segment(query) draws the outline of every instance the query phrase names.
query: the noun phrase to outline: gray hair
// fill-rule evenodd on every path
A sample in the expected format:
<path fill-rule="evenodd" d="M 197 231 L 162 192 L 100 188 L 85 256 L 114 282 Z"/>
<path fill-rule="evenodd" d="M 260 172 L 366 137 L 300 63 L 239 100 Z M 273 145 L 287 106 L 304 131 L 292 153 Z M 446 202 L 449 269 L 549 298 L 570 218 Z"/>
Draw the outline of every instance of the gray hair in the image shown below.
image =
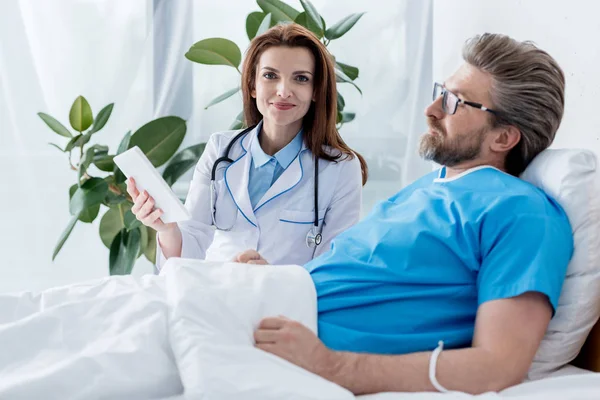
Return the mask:
<path fill-rule="evenodd" d="M 491 75 L 492 79 L 492 87 L 490 94 L 492 103 L 489 107 L 501 112 L 497 115 L 491 115 L 492 126 L 514 125 L 521 131 L 521 141 L 507 154 L 506 167 L 508 172 L 517 176 L 523 171 L 536 155 L 550 146 L 560 125 L 564 109 L 565 76 L 562 70 L 556 61 L 547 53 L 529 41 L 519 42 L 505 35 L 484 33 L 467 40 L 462 51 L 463 59 L 469 64 Z"/>

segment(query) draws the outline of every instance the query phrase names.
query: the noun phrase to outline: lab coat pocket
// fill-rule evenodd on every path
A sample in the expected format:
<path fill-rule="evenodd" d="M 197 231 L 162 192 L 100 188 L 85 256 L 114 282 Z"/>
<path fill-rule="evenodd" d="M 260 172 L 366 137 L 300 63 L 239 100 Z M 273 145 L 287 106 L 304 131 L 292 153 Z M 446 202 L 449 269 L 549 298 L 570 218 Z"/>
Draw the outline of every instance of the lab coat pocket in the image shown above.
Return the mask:
<path fill-rule="evenodd" d="M 282 222 L 291 224 L 312 225 L 314 224 L 315 215 L 314 211 L 306 211 L 286 210 L 282 210 L 280 213 L 279 220 Z M 319 220 L 318 224 L 320 228 L 323 223 L 326 211 L 326 209 L 322 209 L 324 210 L 319 210 L 318 215 Z"/>
<path fill-rule="evenodd" d="M 224 181 L 217 182 L 217 192 L 215 216 L 217 229 L 228 230 L 232 228 L 236 223 L 238 211 L 237 207 Z"/>

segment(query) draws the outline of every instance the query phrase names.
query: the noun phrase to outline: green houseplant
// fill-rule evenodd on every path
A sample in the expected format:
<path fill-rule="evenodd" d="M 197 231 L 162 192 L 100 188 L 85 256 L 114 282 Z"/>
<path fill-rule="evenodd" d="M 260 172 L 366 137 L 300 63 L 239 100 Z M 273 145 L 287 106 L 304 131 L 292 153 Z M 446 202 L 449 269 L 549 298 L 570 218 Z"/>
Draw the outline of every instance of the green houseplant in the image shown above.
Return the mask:
<path fill-rule="evenodd" d="M 365 13 L 350 14 L 330 27 L 309 0 L 300 0 L 303 11 L 299 11 L 293 7 L 279 0 L 256 0 L 260 11 L 251 12 L 246 19 L 246 31 L 249 41 L 261 34 L 271 27 L 279 23 L 288 23 L 295 22 L 305 27 L 315 34 L 326 46 L 332 41 L 340 38 L 348 32 Z M 242 55 L 239 47 L 233 41 L 223 38 L 208 38 L 195 43 L 184 56 L 190 60 L 197 63 L 209 65 L 224 65 L 235 68 L 241 74 L 239 67 L 241 62 Z M 355 82 L 359 75 L 359 68 L 341 62 L 336 59 L 335 61 L 337 82 L 351 85 L 362 94 L 360 89 Z M 337 121 L 339 125 L 352 121 L 355 117 L 355 113 L 345 111 L 345 100 L 338 90 L 337 104 L 338 108 Z M 206 105 L 205 109 L 226 100 L 240 91 L 240 87 L 238 83 L 235 87 L 218 96 Z M 231 125 L 229 129 L 239 129 L 243 127 L 243 117 L 241 111 Z"/>
<path fill-rule="evenodd" d="M 204 148 L 204 143 L 189 147 L 175 154 L 182 142 L 186 133 L 186 122 L 179 117 L 171 116 L 156 119 L 140 127 L 135 133 L 126 132 L 114 154 L 110 154 L 108 146 L 93 143 L 98 133 L 106 124 L 112 112 L 114 104 L 107 105 L 94 117 L 88 101 L 80 95 L 74 102 L 69 113 L 70 126 L 76 134 L 50 115 L 40 112 L 39 117 L 57 134 L 68 140 L 64 148 L 54 143 L 49 143 L 68 156 L 69 167 L 76 173 L 76 183 L 69 188 L 69 210 L 72 217 L 55 246 L 52 257 L 53 261 L 78 222 L 91 223 L 104 211 L 99 226 L 99 235 L 105 246 L 109 248 L 109 271 L 111 275 L 131 273 L 135 261 L 143 254 L 149 261 L 154 262 L 156 255 L 156 232 L 140 223 L 130 210 L 133 204 L 131 198 L 126 191 L 125 177 L 113 161 L 113 157 L 134 146 L 138 146 L 146 155 L 155 167 L 166 165 L 163 176 L 169 185 L 173 185 L 183 174 L 196 164 Z M 74 164 L 73 157 L 78 160 Z"/>

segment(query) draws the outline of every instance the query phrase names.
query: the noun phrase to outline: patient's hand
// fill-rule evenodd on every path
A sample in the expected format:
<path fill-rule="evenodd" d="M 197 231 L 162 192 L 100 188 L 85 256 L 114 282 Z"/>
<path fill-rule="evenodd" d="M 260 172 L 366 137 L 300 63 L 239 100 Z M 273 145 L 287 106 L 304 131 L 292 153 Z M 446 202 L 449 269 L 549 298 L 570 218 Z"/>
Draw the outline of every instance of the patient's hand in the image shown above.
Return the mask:
<path fill-rule="evenodd" d="M 233 260 L 235 262 L 252 264 L 265 265 L 269 264 L 257 251 L 253 250 L 246 250 L 236 256 Z"/>
<path fill-rule="evenodd" d="M 307 327 L 296 321 L 281 316 L 279 317 L 272 317 L 263 319 L 254 334 L 254 338 L 256 342 L 256 347 L 260 349 L 278 356 L 309 371 L 325 377 L 330 369 L 335 367 L 335 363 L 336 353 L 326 347 L 320 339 Z"/>

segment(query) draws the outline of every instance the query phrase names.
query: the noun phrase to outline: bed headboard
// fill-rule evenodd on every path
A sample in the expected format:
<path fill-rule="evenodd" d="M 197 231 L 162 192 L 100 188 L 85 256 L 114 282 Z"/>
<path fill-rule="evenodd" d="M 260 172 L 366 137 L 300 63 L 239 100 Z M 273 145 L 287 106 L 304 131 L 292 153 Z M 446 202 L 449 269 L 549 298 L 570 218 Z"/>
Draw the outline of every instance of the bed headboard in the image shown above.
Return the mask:
<path fill-rule="evenodd" d="M 573 365 L 595 372 L 600 372 L 600 322 L 598 322 L 590 333 L 578 357 L 574 360 Z"/>

